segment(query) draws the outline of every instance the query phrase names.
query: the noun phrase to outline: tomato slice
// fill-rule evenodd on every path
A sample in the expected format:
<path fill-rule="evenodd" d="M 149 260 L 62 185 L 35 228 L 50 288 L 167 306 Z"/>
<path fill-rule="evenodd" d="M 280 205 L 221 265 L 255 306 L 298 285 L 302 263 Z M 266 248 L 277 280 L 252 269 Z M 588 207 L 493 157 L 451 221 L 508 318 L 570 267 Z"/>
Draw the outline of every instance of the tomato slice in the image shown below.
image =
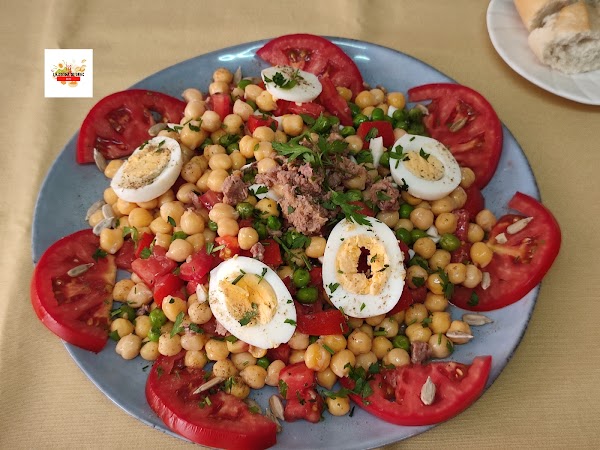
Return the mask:
<path fill-rule="evenodd" d="M 233 107 L 230 94 L 214 94 L 209 97 L 211 101 L 213 110 L 220 116 L 221 121 L 223 121 L 225 117 L 233 112 Z"/>
<path fill-rule="evenodd" d="M 470 406 L 482 393 L 488 378 L 491 367 L 492 356 L 475 357 L 471 366 L 454 362 L 433 362 L 425 365 L 413 364 L 399 367 L 392 370 L 384 370 L 380 373 L 373 375 L 369 383 L 373 393 L 364 398 L 360 394 L 350 393 L 350 397 L 362 408 L 385 421 L 399 425 L 412 426 L 432 425 L 452 418 Z M 426 406 L 421 399 L 421 389 L 429 376 L 436 387 L 436 393 L 432 404 Z M 356 381 L 346 377 L 339 380 L 346 389 L 354 389 Z"/>
<path fill-rule="evenodd" d="M 208 281 L 208 273 L 219 264 L 220 260 L 214 253 L 208 254 L 204 251 L 200 251 L 193 254 L 191 259 L 181 264 L 179 274 L 180 278 L 186 281 L 192 281 L 203 284 Z"/>
<path fill-rule="evenodd" d="M 525 215 L 508 214 L 500 218 L 490 233 L 487 244 L 494 252 L 492 262 L 482 270 L 490 274 L 490 287 L 484 290 L 479 286 L 474 289 L 468 289 L 461 286 L 456 286 L 451 302 L 462 308 L 475 311 L 489 311 L 509 305 L 521 299 L 540 282 L 550 268 L 558 254 L 561 243 L 561 230 L 552 213 L 536 200 L 518 191 L 509 202 L 508 207 Z M 532 217 L 531 221 L 520 231 L 512 234 L 507 231 L 507 226 L 526 217 Z M 497 241 L 496 237 L 502 233 L 507 240 L 504 244 Z"/>
<path fill-rule="evenodd" d="M 135 243 L 131 240 L 126 240 L 121 248 L 115 255 L 115 260 L 117 268 L 131 272 L 132 268 L 131 267 L 132 262 L 137 258 L 135 254 Z"/>
<path fill-rule="evenodd" d="M 387 315 L 392 315 L 405 310 L 414 303 L 413 296 L 412 298 L 411 290 L 406 285 L 403 290 L 399 300 L 394 307 Z"/>
<path fill-rule="evenodd" d="M 284 410 L 284 417 L 287 422 L 292 422 L 298 420 L 305 420 L 312 423 L 316 423 L 320 422 L 324 406 L 324 400 L 315 389 L 305 389 L 301 391 L 296 391 L 293 397 L 287 400 Z"/>
<path fill-rule="evenodd" d="M 94 163 L 93 152 L 95 147 L 107 159 L 118 159 L 129 155 L 143 142 L 149 139 L 148 129 L 157 122 L 157 115 L 164 122 L 179 123 L 183 115 L 186 103 L 180 100 L 162 93 L 148 90 L 132 89 L 115 93 L 101 99 L 89 112 L 82 124 L 79 134 L 76 151 L 76 158 L 78 163 Z"/>
<path fill-rule="evenodd" d="M 157 276 L 154 286 L 153 292 L 154 300 L 160 308 L 165 297 L 171 295 L 177 297 L 182 297 L 181 289 L 184 283 L 183 280 L 176 275 L 170 272 Z M 183 297 L 184 301 L 187 298 Z"/>
<path fill-rule="evenodd" d="M 288 65 L 314 74 L 318 76 L 327 75 L 335 86 L 342 86 L 351 90 L 354 96 L 363 90 L 363 80 L 359 69 L 350 57 L 344 53 L 342 49 L 325 38 L 309 34 L 291 34 L 279 37 L 270 41 L 257 51 L 256 55 L 273 65 Z"/>
<path fill-rule="evenodd" d="M 479 212 L 485 208 L 485 200 L 481 192 L 477 186 L 474 184 L 465 190 L 467 195 L 467 199 L 465 204 L 463 205 L 463 209 L 467 211 L 473 220 Z"/>
<path fill-rule="evenodd" d="M 36 266 L 31 283 L 31 299 L 34 310 L 44 325 L 56 335 L 73 345 L 95 352 L 102 350 L 108 340 L 109 317 L 112 304 L 112 290 L 116 277 L 115 257 L 110 254 L 95 260 L 93 256 L 99 247 L 99 238 L 93 234 L 91 229 L 85 229 L 64 237 L 56 242 L 45 251 Z M 77 276 L 69 276 L 67 271 L 84 264 L 93 264 L 88 270 Z"/>
<path fill-rule="evenodd" d="M 318 336 L 323 335 L 342 334 L 348 332 L 348 324 L 343 314 L 338 309 L 332 309 L 310 313 L 305 313 L 301 307 L 297 307 L 297 331 L 305 334 Z"/>
<path fill-rule="evenodd" d="M 231 449 L 248 449 L 255 450 L 268 448 L 276 444 L 276 424 L 259 413 L 253 413 L 247 404 L 234 396 L 216 389 L 197 394 L 192 393 L 206 381 L 204 371 L 200 369 L 189 369 L 184 367 L 183 360 L 185 351 L 171 357 L 160 356 L 153 366 L 148 378 L 145 391 L 147 400 L 151 408 L 171 430 L 196 443 L 206 446 Z"/>
<path fill-rule="evenodd" d="M 291 347 L 285 343 L 281 343 L 278 347 L 267 350 L 267 357 L 270 362 L 277 360 L 282 360 L 287 366 L 289 359 L 291 352 Z"/>
<path fill-rule="evenodd" d="M 300 115 L 302 114 L 307 115 L 316 119 L 325 112 L 325 107 L 315 102 L 303 103 L 297 103 L 279 99 L 277 101 L 277 109 L 273 112 L 275 116 L 282 116 L 286 114 L 296 114 Z"/>
<path fill-rule="evenodd" d="M 349 126 L 353 125 L 351 109 L 345 99 L 339 94 L 333 81 L 326 76 L 320 78 L 322 86 L 322 91 L 318 98 L 328 112 L 339 118 L 342 125 Z"/>
<path fill-rule="evenodd" d="M 292 399 L 296 397 L 296 393 L 308 389 L 316 388 L 316 383 L 315 372 L 307 367 L 303 361 L 286 366 L 280 371 L 279 378 L 279 389 L 282 397 L 287 400 Z"/>
<path fill-rule="evenodd" d="M 411 102 L 432 100 L 428 106 L 429 114 L 424 117 L 424 124 L 431 137 L 443 143 L 453 154 L 461 166 L 470 167 L 475 173 L 476 177 L 475 184 L 481 189 L 486 186 L 494 174 L 501 155 L 503 138 L 502 125 L 495 111 L 488 101 L 480 94 L 472 89 L 461 85 L 446 83 L 435 83 L 415 87 L 408 90 L 408 97 Z"/>
<path fill-rule="evenodd" d="M 355 206 L 357 206 L 361 208 L 356 211 L 359 214 L 370 217 L 375 217 L 375 214 L 373 210 L 365 203 L 361 201 L 353 201 L 348 203 Z"/>
<path fill-rule="evenodd" d="M 265 126 L 270 128 L 274 131 L 277 131 L 278 124 L 276 120 L 268 116 L 250 115 L 248 119 L 246 124 L 249 132 L 252 133 L 256 130 L 255 129 L 261 126 Z"/>
<path fill-rule="evenodd" d="M 280 246 L 275 240 L 271 239 L 267 239 L 261 242 L 264 247 L 263 262 L 272 268 L 276 268 L 280 266 L 283 262 Z"/>
<path fill-rule="evenodd" d="M 377 129 L 377 134 L 372 137 L 377 137 L 381 136 L 383 139 L 383 144 L 385 147 L 389 147 L 393 145 L 395 141 L 392 125 L 389 121 L 370 121 L 361 123 L 358 128 L 356 134 L 364 140 L 363 149 L 369 149 L 369 141 L 365 139 L 368 133 L 373 129 Z"/>

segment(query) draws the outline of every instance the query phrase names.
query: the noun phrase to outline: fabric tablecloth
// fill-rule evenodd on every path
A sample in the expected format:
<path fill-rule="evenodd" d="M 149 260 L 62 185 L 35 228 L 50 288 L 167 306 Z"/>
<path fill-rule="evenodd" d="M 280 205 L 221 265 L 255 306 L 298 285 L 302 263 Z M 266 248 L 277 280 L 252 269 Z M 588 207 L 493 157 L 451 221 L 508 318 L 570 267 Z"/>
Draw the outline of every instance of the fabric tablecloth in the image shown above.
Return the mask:
<path fill-rule="evenodd" d="M 0 219 L 2 255 L 0 265 L 0 448 L 24 449 L 45 448 L 194 448 L 190 444 L 149 428 L 114 405 L 82 373 L 57 339 L 37 320 L 29 300 L 29 282 L 32 274 L 31 229 L 34 206 L 44 175 L 65 144 L 77 130 L 90 107 L 103 96 L 125 88 L 156 71 L 192 57 L 232 45 L 294 32 L 303 32 L 363 40 L 401 51 L 428 63 L 459 82 L 478 90 L 489 100 L 522 147 L 531 164 L 545 205 L 554 212 L 563 232 L 562 251 L 544 281 L 527 332 L 511 360 L 492 387 L 466 412 L 434 429 L 388 448 L 599 448 L 600 380 L 600 275 L 600 200 L 600 107 L 575 103 L 544 91 L 519 76 L 496 54 L 486 30 L 486 2 L 469 0 L 439 1 L 380 0 L 290 1 L 171 1 L 167 2 L 79 1 L 7 1 L 3 2 L 1 45 L 5 64 L 0 73 L 2 87 L 3 147 L 0 169 Z M 90 48 L 94 50 L 94 97 L 71 99 L 44 98 L 44 48 Z"/>

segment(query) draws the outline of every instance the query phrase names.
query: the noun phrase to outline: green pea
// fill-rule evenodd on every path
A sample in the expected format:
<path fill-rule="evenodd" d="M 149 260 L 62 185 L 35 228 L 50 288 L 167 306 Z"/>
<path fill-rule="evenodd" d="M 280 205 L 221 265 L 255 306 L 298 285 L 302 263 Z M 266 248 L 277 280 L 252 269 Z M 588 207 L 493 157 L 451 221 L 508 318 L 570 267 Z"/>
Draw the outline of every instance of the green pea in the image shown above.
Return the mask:
<path fill-rule="evenodd" d="M 124 304 L 119 308 L 121 312 L 118 316 L 122 318 L 128 319 L 128 320 L 133 322 L 136 316 L 136 312 L 135 311 L 131 306 Z"/>
<path fill-rule="evenodd" d="M 160 328 L 154 327 L 152 327 L 147 336 L 150 341 L 154 342 L 158 342 L 161 334 Z"/>
<path fill-rule="evenodd" d="M 401 218 L 405 219 L 409 219 L 410 217 L 411 212 L 415 209 L 414 208 L 413 206 L 407 203 L 403 203 L 400 207 L 399 212 Z"/>
<path fill-rule="evenodd" d="M 406 130 L 409 128 L 409 124 L 408 122 L 403 120 L 399 120 L 394 123 L 394 128 L 399 128 L 405 130 Z"/>
<path fill-rule="evenodd" d="M 251 217 L 252 217 L 254 209 L 253 205 L 247 202 L 241 202 L 236 205 L 236 209 L 240 216 L 240 218 L 245 219 Z"/>
<path fill-rule="evenodd" d="M 366 151 L 361 151 L 355 155 L 358 164 L 367 163 L 373 163 L 373 154 L 369 151 L 364 150 Z"/>
<path fill-rule="evenodd" d="M 217 231 L 218 228 L 218 224 L 215 222 L 211 220 L 208 221 L 208 226 L 211 231 Z"/>
<path fill-rule="evenodd" d="M 371 119 L 374 121 L 379 121 L 383 120 L 385 115 L 382 109 L 380 108 L 374 108 L 371 114 Z"/>
<path fill-rule="evenodd" d="M 408 117 L 408 113 L 406 109 L 398 109 L 393 112 L 392 117 L 394 121 L 406 121 Z"/>
<path fill-rule="evenodd" d="M 386 168 L 389 168 L 390 163 L 390 159 L 389 152 L 384 152 L 380 158 L 380 162 L 379 160 L 380 165 Z"/>
<path fill-rule="evenodd" d="M 269 216 L 267 219 L 267 227 L 272 230 L 279 230 L 282 226 L 281 220 L 278 217 L 274 216 Z"/>
<path fill-rule="evenodd" d="M 404 228 L 398 228 L 396 231 L 396 237 L 400 240 L 402 241 L 409 246 L 413 244 L 411 233 L 410 231 Z"/>
<path fill-rule="evenodd" d="M 363 199 L 363 195 L 361 191 L 357 189 L 351 189 L 346 192 L 346 194 L 349 202 L 350 201 L 362 201 Z"/>
<path fill-rule="evenodd" d="M 167 318 L 162 309 L 159 308 L 155 308 L 157 309 L 152 310 L 149 315 L 151 322 L 152 327 L 155 327 L 159 328 L 165 324 L 167 322 Z"/>
<path fill-rule="evenodd" d="M 428 237 L 428 235 L 426 231 L 415 228 L 411 232 L 411 234 L 413 242 L 417 241 L 420 238 L 424 237 Z"/>
<path fill-rule="evenodd" d="M 409 260 L 408 265 L 410 267 L 417 265 L 425 269 L 425 270 L 429 270 L 429 268 L 428 261 L 424 258 L 418 255 L 415 255 Z"/>
<path fill-rule="evenodd" d="M 268 233 L 266 225 L 261 222 L 258 221 L 254 222 L 253 227 L 257 232 L 260 240 L 265 239 L 268 237 Z"/>
<path fill-rule="evenodd" d="M 340 132 L 340 133 L 342 137 L 346 137 L 357 134 L 356 133 L 356 131 L 354 127 L 350 126 L 345 126 Z"/>
<path fill-rule="evenodd" d="M 304 288 L 310 284 L 310 276 L 309 272 L 305 269 L 300 268 L 295 270 L 293 274 L 292 279 L 296 287 L 300 288 Z"/>
<path fill-rule="evenodd" d="M 408 130 L 407 130 L 409 134 L 421 135 L 425 132 L 425 128 L 423 124 L 419 123 L 418 124 L 414 124 L 410 126 L 409 126 Z"/>
<path fill-rule="evenodd" d="M 423 112 L 418 108 L 414 107 L 408 111 L 408 117 L 411 122 L 419 122 L 421 121 L 423 116 Z"/>
<path fill-rule="evenodd" d="M 353 117 L 361 113 L 361 109 L 359 106 L 352 102 L 348 102 L 348 105 L 351 111 Z"/>
<path fill-rule="evenodd" d="M 398 335 L 393 338 L 392 343 L 395 348 L 400 348 L 409 351 L 410 345 L 409 339 L 406 336 L 402 335 Z"/>
<path fill-rule="evenodd" d="M 328 121 L 331 127 L 337 127 L 340 123 L 340 119 L 337 117 L 332 115 L 328 117 Z"/>
<path fill-rule="evenodd" d="M 253 82 L 252 81 L 248 79 L 243 79 L 239 81 L 237 87 L 242 89 L 246 89 L 244 88 Z"/>
<path fill-rule="evenodd" d="M 266 370 L 270 364 L 270 362 L 267 357 L 262 357 L 257 360 L 256 365 L 257 365 L 265 369 Z"/>
<path fill-rule="evenodd" d="M 460 247 L 461 243 L 458 237 L 454 235 L 449 233 L 444 233 L 440 238 L 439 244 L 441 248 L 447 251 L 451 252 L 456 250 Z"/>
<path fill-rule="evenodd" d="M 299 302 L 305 304 L 313 304 L 317 301 L 318 297 L 318 289 L 314 286 L 308 286 L 299 289 L 296 294 L 296 297 Z"/>
<path fill-rule="evenodd" d="M 365 115 L 361 113 L 360 113 L 355 116 L 354 115 L 353 124 L 357 129 L 361 123 L 368 121 L 368 117 Z"/>

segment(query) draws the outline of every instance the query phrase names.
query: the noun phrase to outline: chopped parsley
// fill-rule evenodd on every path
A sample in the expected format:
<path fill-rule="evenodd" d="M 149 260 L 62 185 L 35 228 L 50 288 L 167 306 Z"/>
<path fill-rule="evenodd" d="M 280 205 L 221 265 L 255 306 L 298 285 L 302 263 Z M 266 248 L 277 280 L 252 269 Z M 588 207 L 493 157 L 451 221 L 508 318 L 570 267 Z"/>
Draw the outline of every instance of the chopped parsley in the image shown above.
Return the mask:
<path fill-rule="evenodd" d="M 200 132 L 200 126 L 196 126 L 190 123 L 189 121 L 188 125 L 190 130 L 196 132 Z"/>
<path fill-rule="evenodd" d="M 168 216 L 167 221 L 171 226 L 175 227 L 176 225 L 176 223 L 174 219 L 170 216 Z"/>
<path fill-rule="evenodd" d="M 171 242 L 172 242 L 178 239 L 183 239 L 185 240 L 188 236 L 185 232 L 181 231 L 174 232 L 171 238 Z"/>
<path fill-rule="evenodd" d="M 391 199 L 391 196 L 387 195 L 386 193 L 382 191 L 378 191 L 376 194 L 377 200 L 382 201 L 386 201 Z"/>
<path fill-rule="evenodd" d="M 479 303 L 479 298 L 476 292 L 474 290 L 471 294 L 469 299 L 467 303 L 470 306 L 477 306 Z"/>
<path fill-rule="evenodd" d="M 267 186 L 260 186 L 255 190 L 251 189 L 249 190 L 252 195 L 255 196 L 263 194 L 266 194 L 269 190 Z"/>
<path fill-rule="evenodd" d="M 328 346 L 329 345 L 323 344 L 323 348 L 329 353 L 332 355 L 336 354 L 335 353 L 335 351 Z"/>
<path fill-rule="evenodd" d="M 109 333 L 110 340 L 111 339 L 117 342 L 121 339 L 120 338 L 119 334 L 117 330 L 115 330 Z"/>
<path fill-rule="evenodd" d="M 331 293 L 334 293 L 340 285 L 339 283 L 330 283 L 328 286 L 329 289 Z"/>
<path fill-rule="evenodd" d="M 425 152 L 423 149 L 420 149 L 419 154 L 421 157 L 427 161 L 430 156 L 430 154 Z"/>
<path fill-rule="evenodd" d="M 183 322 L 185 315 L 183 311 L 178 314 L 174 323 L 174 325 L 170 333 L 170 337 L 172 338 L 177 334 L 183 331 L 184 331 Z"/>
<path fill-rule="evenodd" d="M 105 258 L 108 254 L 107 252 L 99 248 L 98 247 L 92 255 L 92 258 L 96 261 L 98 261 L 99 258 Z"/>
<path fill-rule="evenodd" d="M 210 254 L 215 253 L 225 248 L 225 245 L 223 244 L 215 247 L 214 242 L 207 242 L 206 247 L 206 253 L 210 255 Z"/>
<path fill-rule="evenodd" d="M 282 89 L 290 89 L 297 85 L 299 81 L 303 80 L 302 76 L 299 73 L 299 69 L 295 69 L 292 73 L 288 74 L 289 78 L 286 78 L 283 73 L 279 72 L 275 73 L 272 78 L 264 77 L 264 83 L 273 83 L 278 87 Z"/>
<path fill-rule="evenodd" d="M 413 284 L 417 287 L 420 287 L 424 285 L 425 281 L 426 280 L 422 277 L 413 277 L 412 280 Z"/>
<path fill-rule="evenodd" d="M 258 285 L 262 281 L 267 273 L 267 268 L 263 268 L 263 269 L 260 276 L 258 276 Z"/>
<path fill-rule="evenodd" d="M 364 140 L 367 141 L 368 141 L 375 138 L 379 135 L 379 130 L 375 127 L 374 127 L 370 129 L 365 136 Z"/>
<path fill-rule="evenodd" d="M 189 328 L 189 330 L 195 333 L 200 334 L 204 334 L 204 330 L 197 324 L 193 323 L 190 323 Z"/>
<path fill-rule="evenodd" d="M 286 398 L 287 396 L 288 385 L 284 381 L 280 379 L 278 384 L 279 390 L 280 393 L 283 398 Z"/>
<path fill-rule="evenodd" d="M 136 243 L 137 243 L 139 238 L 139 234 L 137 228 L 135 227 L 124 227 L 123 230 L 123 238 L 125 238 L 129 235 L 131 235 L 132 240 Z"/>
<path fill-rule="evenodd" d="M 362 311 L 366 306 L 365 302 L 364 304 L 363 302 L 360 307 L 360 311 Z"/>
<path fill-rule="evenodd" d="M 351 204 L 348 194 L 331 190 L 331 195 L 330 200 L 323 203 L 322 206 L 327 209 L 332 210 L 339 207 L 347 220 L 354 222 L 360 225 L 370 226 L 371 222 L 366 217 L 366 216 L 358 212 L 361 208 L 360 206 Z"/>
<path fill-rule="evenodd" d="M 143 259 L 147 259 L 151 256 L 152 252 L 150 248 L 148 247 L 146 247 L 141 251 L 140 256 Z"/>
<path fill-rule="evenodd" d="M 241 326 L 245 326 L 249 324 L 258 314 L 258 306 L 256 303 L 252 303 L 252 310 L 246 312 L 243 316 L 238 322 L 239 322 Z"/>
<path fill-rule="evenodd" d="M 439 269 L 438 273 L 442 282 L 442 286 L 445 298 L 447 299 L 451 299 L 453 295 L 454 291 L 454 284 L 450 282 L 448 275 L 447 275 L 443 269 Z"/>
<path fill-rule="evenodd" d="M 286 319 L 284 322 L 284 323 L 289 324 L 293 326 L 296 326 L 297 322 L 291 319 Z"/>
<path fill-rule="evenodd" d="M 243 277 L 246 273 L 245 271 L 240 269 L 240 274 L 230 283 L 234 285 L 238 283 Z"/>

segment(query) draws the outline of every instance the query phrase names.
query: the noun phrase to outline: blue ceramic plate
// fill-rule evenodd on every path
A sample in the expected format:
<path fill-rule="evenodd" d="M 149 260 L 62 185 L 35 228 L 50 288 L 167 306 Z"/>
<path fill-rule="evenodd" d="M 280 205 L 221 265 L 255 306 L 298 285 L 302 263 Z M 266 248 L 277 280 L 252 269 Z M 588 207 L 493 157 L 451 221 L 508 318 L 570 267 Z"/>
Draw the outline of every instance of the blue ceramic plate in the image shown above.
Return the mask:
<path fill-rule="evenodd" d="M 33 239 L 32 246 L 34 263 L 38 261 L 44 250 L 61 237 L 88 226 L 84 218 L 87 208 L 102 196 L 109 181 L 92 165 L 78 165 L 75 161 L 76 134 L 68 143 L 51 168 L 44 182 L 36 205 L 32 231 Z M 325 414 L 326 420 L 314 425 L 303 421 L 285 424 L 276 448 L 296 449 L 305 448 L 329 448 L 360 449 L 376 447 L 402 440 L 425 431 L 431 427 L 403 427 L 386 423 L 357 408 L 353 417 L 336 418 Z M 105 349 L 97 355 L 65 343 L 73 359 L 96 386 L 111 400 L 128 413 L 154 428 L 173 435 L 151 410 L 145 401 L 144 388 L 150 363 L 139 358 L 127 362 L 114 352 L 115 343 L 110 340 Z M 453 82 L 450 78 L 420 61 L 400 52 L 368 43 L 340 38 L 331 38 L 356 62 L 366 81 L 372 85 L 383 85 L 391 91 L 407 91 L 410 87 L 433 82 Z M 161 71 L 139 82 L 133 87 L 151 89 L 177 96 L 187 87 L 196 87 L 205 90 L 210 82 L 214 69 L 223 66 L 235 71 L 240 65 L 245 76 L 257 76 L 265 64 L 255 57 L 255 52 L 267 41 L 259 41 L 228 48 L 194 58 Z M 493 364 L 487 387 L 491 385 L 506 365 L 525 332 L 539 290 L 538 286 L 518 303 L 488 314 L 495 322 L 483 327 L 474 327 L 475 339 L 467 345 L 457 346 L 452 360 L 469 363 L 475 356 L 489 354 L 493 356 Z M 504 127 L 504 150 L 495 176 L 484 192 L 488 207 L 499 216 L 506 212 L 505 206 L 516 190 L 540 199 L 533 173 L 523 152 L 509 131 Z M 252 395 L 264 408 L 275 389 L 268 387 Z M 460 318 L 464 311 L 453 307 L 452 318 Z"/>

